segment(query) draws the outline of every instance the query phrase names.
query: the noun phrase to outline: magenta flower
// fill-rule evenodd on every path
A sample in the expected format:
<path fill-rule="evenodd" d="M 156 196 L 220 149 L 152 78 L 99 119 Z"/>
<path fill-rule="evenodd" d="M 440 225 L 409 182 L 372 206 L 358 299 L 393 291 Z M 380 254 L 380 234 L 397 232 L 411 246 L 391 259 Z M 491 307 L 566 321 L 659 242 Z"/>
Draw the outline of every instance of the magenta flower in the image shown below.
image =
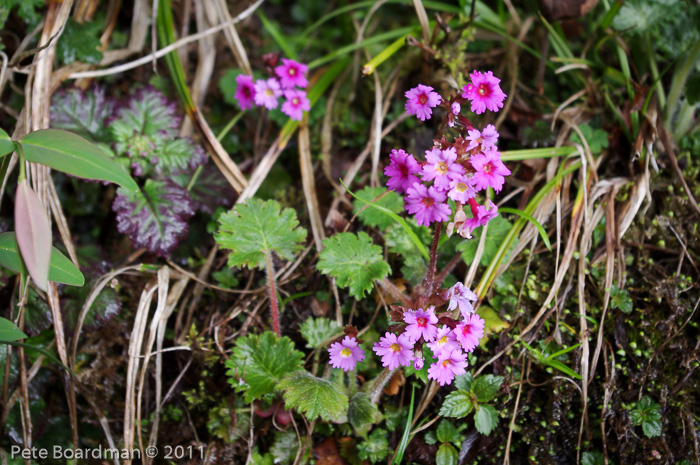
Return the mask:
<path fill-rule="evenodd" d="M 394 333 L 387 332 L 384 337 L 380 338 L 379 342 L 375 343 L 373 350 L 377 355 L 382 357 L 382 363 L 383 367 L 388 367 L 391 371 L 399 366 L 408 366 L 414 358 L 413 349 L 413 344 L 405 334 L 397 337 Z"/>
<path fill-rule="evenodd" d="M 236 78 L 237 87 L 233 98 L 238 102 L 239 107 L 243 110 L 253 108 L 255 93 L 255 87 L 252 76 L 249 75 L 239 74 Z"/>
<path fill-rule="evenodd" d="M 469 160 L 475 171 L 473 176 L 474 186 L 477 190 L 485 189 L 490 186 L 498 193 L 502 189 L 504 182 L 504 176 L 508 176 L 512 173 L 503 163 L 500 158 L 500 153 L 495 150 L 490 150 L 480 154 L 473 155 Z"/>
<path fill-rule="evenodd" d="M 434 179 L 434 187 L 440 190 L 447 191 L 450 187 L 450 182 L 457 179 L 461 179 L 465 172 L 464 167 L 456 162 L 457 156 L 456 149 L 451 147 L 445 150 L 436 148 L 425 152 L 427 163 L 423 167 L 422 175 L 422 180 L 426 182 Z"/>
<path fill-rule="evenodd" d="M 489 199 L 487 199 L 487 204 L 484 206 L 474 204 L 472 207 L 472 212 L 476 211 L 473 217 L 465 220 L 459 232 L 459 234 L 466 238 L 471 238 L 471 232 L 478 227 L 486 225 L 490 220 L 498 216 L 498 207 Z"/>
<path fill-rule="evenodd" d="M 421 182 L 416 175 L 422 170 L 412 154 L 407 153 L 401 149 L 397 150 L 393 149 L 390 154 L 390 158 L 391 162 L 389 166 L 385 167 L 384 174 L 390 178 L 386 184 L 390 189 L 401 193 L 405 193 L 407 189 L 415 183 Z"/>
<path fill-rule="evenodd" d="M 448 197 L 456 202 L 467 203 L 470 198 L 474 198 L 476 194 L 476 191 L 472 185 L 471 179 L 463 176 L 450 182 L 450 190 L 448 193 Z"/>
<path fill-rule="evenodd" d="M 479 300 L 478 299 L 477 295 L 461 283 L 459 281 L 447 291 L 446 296 L 449 301 L 448 311 L 451 311 L 458 307 L 463 317 L 474 313 L 474 308 L 471 302 Z"/>
<path fill-rule="evenodd" d="M 474 313 L 474 314 L 465 316 L 463 321 L 457 325 L 454 331 L 457 339 L 465 351 L 471 352 L 479 344 L 479 340 L 484 336 L 484 332 L 485 322 L 478 314 Z"/>
<path fill-rule="evenodd" d="M 470 73 L 471 83 L 463 87 L 463 92 L 462 97 L 471 100 L 471 111 L 477 114 L 484 113 L 486 109 L 496 112 L 503 107 L 503 101 L 507 95 L 500 88 L 500 79 L 494 77 L 491 71 L 484 73 L 477 71 Z"/>
<path fill-rule="evenodd" d="M 355 337 L 346 336 L 341 342 L 336 342 L 331 345 L 329 349 L 330 360 L 329 363 L 335 368 L 342 368 L 345 372 L 354 370 L 356 363 L 365 359 L 364 351 L 358 346 L 358 343 Z"/>
<path fill-rule="evenodd" d="M 254 100 L 257 105 L 263 106 L 269 110 L 277 109 L 278 103 L 278 99 L 282 94 L 279 83 L 275 78 L 270 78 L 266 80 L 258 80 L 255 84 L 255 93 Z"/>
<path fill-rule="evenodd" d="M 303 115 L 303 111 L 310 111 L 310 102 L 305 91 L 299 90 L 285 90 L 284 95 L 286 99 L 281 108 L 282 112 L 289 116 L 293 121 L 300 121 Z"/>
<path fill-rule="evenodd" d="M 474 129 L 469 130 L 466 139 L 470 141 L 467 150 L 471 150 L 481 146 L 481 150 L 495 149 L 499 135 L 499 134 L 494 125 L 490 124 L 482 131 Z"/>
<path fill-rule="evenodd" d="M 423 368 L 424 364 L 424 358 L 421 354 L 419 356 L 417 352 L 414 356 L 413 365 L 414 370 L 419 371 Z"/>
<path fill-rule="evenodd" d="M 439 222 L 446 221 L 451 213 L 449 206 L 445 202 L 447 197 L 445 193 L 439 191 L 434 187 L 426 188 L 426 186 L 420 183 L 416 183 L 407 189 L 407 195 L 405 198 L 405 208 L 410 214 L 414 214 L 418 225 L 428 226 L 433 222 Z"/>
<path fill-rule="evenodd" d="M 427 343 L 427 345 L 432 351 L 434 355 L 438 357 L 445 351 L 459 350 L 460 348 L 459 344 L 453 331 L 447 326 L 443 325 L 438 331 L 434 342 Z"/>
<path fill-rule="evenodd" d="M 403 334 L 407 335 L 410 341 L 414 343 L 422 336 L 425 341 L 429 342 L 434 340 L 438 331 L 436 324 L 438 319 L 434 311 L 434 307 L 431 307 L 426 310 L 420 309 L 414 310 L 410 310 L 404 313 L 403 319 L 408 325 Z"/>
<path fill-rule="evenodd" d="M 438 358 L 438 361 L 431 366 L 428 370 L 428 379 L 433 379 L 443 386 L 451 383 L 455 376 L 465 374 L 466 372 L 465 368 L 468 366 L 468 362 L 466 361 L 467 355 L 460 350 L 453 350 L 451 351 L 443 351 Z"/>
<path fill-rule="evenodd" d="M 309 84 L 305 76 L 308 70 L 308 66 L 304 64 L 299 63 L 294 60 L 282 58 L 282 65 L 280 65 L 275 68 L 275 72 L 280 79 L 282 88 L 287 89 L 295 87 L 304 88 Z"/>
<path fill-rule="evenodd" d="M 442 101 L 442 97 L 438 93 L 434 92 L 432 87 L 419 84 L 418 86 L 405 92 L 405 96 L 407 100 L 405 105 L 405 109 L 408 114 L 414 114 L 422 121 L 424 121 L 431 118 L 432 112 L 432 108 L 437 106 Z"/>
<path fill-rule="evenodd" d="M 461 106 L 458 102 L 454 102 L 451 106 L 451 110 L 454 115 L 456 115 L 460 114 L 461 110 Z"/>

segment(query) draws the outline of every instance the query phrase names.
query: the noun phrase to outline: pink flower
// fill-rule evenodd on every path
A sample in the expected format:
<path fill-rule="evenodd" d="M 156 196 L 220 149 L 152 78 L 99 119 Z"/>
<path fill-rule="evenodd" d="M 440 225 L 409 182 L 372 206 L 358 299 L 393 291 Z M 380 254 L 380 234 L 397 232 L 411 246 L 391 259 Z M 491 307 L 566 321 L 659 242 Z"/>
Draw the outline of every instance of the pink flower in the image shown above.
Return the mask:
<path fill-rule="evenodd" d="M 251 108 L 254 104 L 255 88 L 252 76 L 249 75 L 239 74 L 236 78 L 237 87 L 233 98 L 236 99 L 240 108 L 244 110 Z"/>
<path fill-rule="evenodd" d="M 331 345 L 329 349 L 330 359 L 329 363 L 335 368 L 340 368 L 347 372 L 348 370 L 353 371 L 357 362 L 364 360 L 365 357 L 364 352 L 358 345 L 358 343 L 355 337 L 346 336 L 341 342 L 336 342 Z"/>
<path fill-rule="evenodd" d="M 460 350 L 454 350 L 450 351 L 443 351 L 438 358 L 438 361 L 431 366 L 428 370 L 428 379 L 433 379 L 443 386 L 451 383 L 455 376 L 465 374 L 468 363 L 466 360 L 467 355 Z"/>
<path fill-rule="evenodd" d="M 414 358 L 413 350 L 413 345 L 405 334 L 397 337 L 396 334 L 388 332 L 381 338 L 379 342 L 375 343 L 373 350 L 377 355 L 382 357 L 382 365 L 392 370 L 400 366 L 408 366 Z"/>
<path fill-rule="evenodd" d="M 469 203 L 472 207 L 472 212 L 474 216 L 465 220 L 460 230 L 458 230 L 459 234 L 466 238 L 471 238 L 471 232 L 478 227 L 486 225 L 490 220 L 498 216 L 498 207 L 490 200 L 488 198 L 486 206 L 477 205 L 472 198 L 473 204 Z"/>
<path fill-rule="evenodd" d="M 427 163 L 423 167 L 422 175 L 422 180 L 426 182 L 434 179 L 434 185 L 437 189 L 446 191 L 449 190 L 450 182 L 456 179 L 460 179 L 465 172 L 464 167 L 456 163 L 457 155 L 456 151 L 454 147 L 443 150 L 436 148 L 425 152 Z"/>
<path fill-rule="evenodd" d="M 435 356 L 439 357 L 444 351 L 460 350 L 459 344 L 453 331 L 447 326 L 443 325 L 442 328 L 438 329 L 437 335 L 435 341 L 427 344 Z"/>
<path fill-rule="evenodd" d="M 477 71 L 470 73 L 471 83 L 463 87 L 463 92 L 462 97 L 471 100 L 471 111 L 477 114 L 484 113 L 486 109 L 496 112 L 503 107 L 503 101 L 507 95 L 500 88 L 500 79 L 494 77 L 491 71 L 484 73 Z"/>
<path fill-rule="evenodd" d="M 463 284 L 462 283 L 458 283 L 447 290 L 447 298 L 450 299 L 450 304 L 447 308 L 448 311 L 451 311 L 458 307 L 460 312 L 462 312 L 462 316 L 465 317 L 474 313 L 474 307 L 471 303 L 477 301 L 478 297 Z"/>
<path fill-rule="evenodd" d="M 416 175 L 422 170 L 412 154 L 407 154 L 404 150 L 400 150 L 393 149 L 390 154 L 390 158 L 391 162 L 389 166 L 385 167 L 384 174 L 390 178 L 386 184 L 390 189 L 401 193 L 405 193 L 407 189 L 415 183 L 421 182 Z"/>
<path fill-rule="evenodd" d="M 464 350 L 470 352 L 479 344 L 479 340 L 484 336 L 484 332 L 485 322 L 477 313 L 465 316 L 463 321 L 457 325 L 454 331 L 459 342 Z"/>
<path fill-rule="evenodd" d="M 285 90 L 284 95 L 286 99 L 281 108 L 282 112 L 289 116 L 293 121 L 300 121 L 303 115 L 303 111 L 310 111 L 310 102 L 305 91 L 299 90 Z"/>
<path fill-rule="evenodd" d="M 451 106 L 451 110 L 454 115 L 456 115 L 460 114 L 461 110 L 461 106 L 458 102 L 454 102 Z"/>
<path fill-rule="evenodd" d="M 266 80 L 258 80 L 255 84 L 255 93 L 254 100 L 257 105 L 263 106 L 269 110 L 277 109 L 278 103 L 278 99 L 282 94 L 279 83 L 275 78 L 270 78 Z"/>
<path fill-rule="evenodd" d="M 470 159 L 471 164 L 475 170 L 473 177 L 474 183 L 474 187 L 478 190 L 485 189 L 490 186 L 498 193 L 502 189 L 504 182 L 504 176 L 508 176 L 512 173 L 503 163 L 500 158 L 500 153 L 495 150 L 490 150 L 480 154 L 473 155 Z"/>
<path fill-rule="evenodd" d="M 297 86 L 301 88 L 304 88 L 309 84 L 305 76 L 308 70 L 308 66 L 304 64 L 299 63 L 294 60 L 282 58 L 282 65 L 280 65 L 275 68 L 275 72 L 280 79 L 282 87 L 285 89 L 289 89 Z"/>
<path fill-rule="evenodd" d="M 499 135 L 499 134 L 494 125 L 490 124 L 482 131 L 474 129 L 469 130 L 466 139 L 470 141 L 467 150 L 471 150 L 481 146 L 481 150 L 485 150 L 495 148 Z"/>
<path fill-rule="evenodd" d="M 474 198 L 476 194 L 476 191 L 472 185 L 471 178 L 463 177 L 451 181 L 450 186 L 450 190 L 448 193 L 448 197 L 456 202 L 467 203 L 470 198 Z"/>
<path fill-rule="evenodd" d="M 437 106 L 442 101 L 442 97 L 438 93 L 434 92 L 432 87 L 419 84 L 418 86 L 405 92 L 405 96 L 407 100 L 405 105 L 405 109 L 408 114 L 414 114 L 422 121 L 424 121 L 431 118 L 432 112 L 432 108 Z"/>
<path fill-rule="evenodd" d="M 423 368 L 424 364 L 424 358 L 421 354 L 419 356 L 417 352 L 414 356 L 413 365 L 414 370 L 419 371 Z"/>
<path fill-rule="evenodd" d="M 411 214 L 415 214 L 417 224 L 427 226 L 436 221 L 439 222 L 446 221 L 451 213 L 449 206 L 445 203 L 446 195 L 433 187 L 428 188 L 424 185 L 420 183 L 416 183 L 407 189 L 407 195 L 405 198 L 405 209 Z"/>
<path fill-rule="evenodd" d="M 408 325 L 405 330 L 404 334 L 408 336 L 409 340 L 415 343 L 421 336 L 427 342 L 434 340 L 438 331 L 436 324 L 438 319 L 434 311 L 434 307 L 431 307 L 426 310 L 420 309 L 414 310 L 410 310 L 404 313 L 403 319 Z"/>

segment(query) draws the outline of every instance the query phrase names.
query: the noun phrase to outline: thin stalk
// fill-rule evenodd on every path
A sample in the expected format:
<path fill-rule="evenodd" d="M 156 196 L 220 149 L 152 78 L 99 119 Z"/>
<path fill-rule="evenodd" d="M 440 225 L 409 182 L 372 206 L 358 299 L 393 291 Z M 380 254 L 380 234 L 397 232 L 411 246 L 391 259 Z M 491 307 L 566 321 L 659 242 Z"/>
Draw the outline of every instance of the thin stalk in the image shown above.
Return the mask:
<path fill-rule="evenodd" d="M 266 272 L 272 318 L 272 325 L 275 333 L 279 338 L 281 335 L 279 317 L 279 305 L 276 288 L 274 268 L 272 262 L 271 253 L 266 253 Z"/>
<path fill-rule="evenodd" d="M 425 297 L 429 298 L 433 294 L 435 278 L 438 247 L 441 234 L 442 222 L 436 224 L 433 240 L 431 245 L 429 266 L 428 267 L 425 284 Z"/>
<path fill-rule="evenodd" d="M 377 403 L 382 392 L 386 384 L 391 378 L 396 369 L 390 370 L 387 366 L 375 379 L 368 393 L 372 402 Z"/>
<path fill-rule="evenodd" d="M 664 127 L 669 128 L 674 111 L 685 85 L 687 79 L 696 62 L 700 56 L 700 40 L 698 40 L 690 50 L 686 59 L 677 66 L 669 93 L 667 97 L 667 104 L 664 110 Z"/>

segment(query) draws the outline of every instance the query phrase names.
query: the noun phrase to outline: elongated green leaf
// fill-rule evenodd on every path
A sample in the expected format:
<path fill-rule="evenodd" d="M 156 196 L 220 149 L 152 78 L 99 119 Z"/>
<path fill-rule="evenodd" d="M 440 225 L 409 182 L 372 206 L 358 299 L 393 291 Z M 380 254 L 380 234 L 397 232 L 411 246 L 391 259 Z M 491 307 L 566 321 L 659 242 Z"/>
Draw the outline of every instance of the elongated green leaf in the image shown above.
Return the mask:
<path fill-rule="evenodd" d="M 574 378 L 581 380 L 582 378 L 580 375 L 570 368 L 563 363 L 556 360 L 549 359 L 545 359 L 543 363 L 564 373 Z"/>
<path fill-rule="evenodd" d="M 80 287 L 84 285 L 85 279 L 81 271 L 66 257 L 54 246 L 51 251 L 51 256 L 49 266 L 48 280 L 54 282 Z M 13 271 L 19 273 L 20 267 L 16 237 L 14 232 L 5 232 L 0 235 L 0 265 Z"/>
<path fill-rule="evenodd" d="M 9 342 L 18 340 L 23 339 L 28 336 L 16 327 L 11 321 L 4 318 L 0 317 L 0 342 Z"/>
<path fill-rule="evenodd" d="M 546 231 L 543 227 L 534 217 L 523 211 L 518 209 L 506 207 L 499 208 L 499 212 L 516 214 L 526 219 L 532 223 L 537 229 L 541 237 L 547 248 L 551 251 L 551 243 Z"/>
<path fill-rule="evenodd" d="M 411 402 L 410 402 L 406 425 L 403 433 L 402 438 L 396 453 L 392 461 L 391 465 L 402 463 L 402 459 L 405 452 L 410 441 L 411 436 L 410 432 L 411 428 L 411 424 L 413 419 L 413 415 L 415 392 L 415 385 L 414 383 L 412 390 Z"/>
<path fill-rule="evenodd" d="M 10 137 L 4 130 L 0 128 L 0 157 L 3 157 L 8 154 L 13 152 L 15 149 L 15 144 Z"/>
<path fill-rule="evenodd" d="M 35 345 L 29 344 L 13 341 L 6 341 L 2 340 L 2 336 L 0 336 L 0 343 L 5 343 L 13 346 L 20 347 L 26 350 L 30 350 L 38 352 L 45 356 L 49 360 L 59 365 L 72 375 L 76 374 L 71 370 L 58 359 L 55 355 L 40 347 Z M 27 336 L 25 335 L 21 338 L 26 338 Z"/>
<path fill-rule="evenodd" d="M 276 25 L 270 21 L 262 11 L 263 10 L 258 10 L 258 15 L 262 22 L 264 29 L 270 34 L 277 44 L 283 51 L 287 57 L 295 60 L 297 59 L 297 55 L 291 45 L 289 40 L 285 37 Z"/>
<path fill-rule="evenodd" d="M 107 181 L 115 183 L 131 191 L 137 191 L 138 187 L 134 180 L 117 164 L 105 155 L 104 151 L 84 138 L 70 132 L 56 129 L 44 129 L 27 134 L 20 142 L 25 158 L 29 161 L 43 164 L 57 170 L 82 178 Z"/>
<path fill-rule="evenodd" d="M 544 158 L 560 157 L 568 156 L 577 153 L 576 148 L 571 146 L 564 146 L 562 147 L 553 147 L 534 149 L 529 149 L 500 152 L 502 161 L 513 161 Z"/>

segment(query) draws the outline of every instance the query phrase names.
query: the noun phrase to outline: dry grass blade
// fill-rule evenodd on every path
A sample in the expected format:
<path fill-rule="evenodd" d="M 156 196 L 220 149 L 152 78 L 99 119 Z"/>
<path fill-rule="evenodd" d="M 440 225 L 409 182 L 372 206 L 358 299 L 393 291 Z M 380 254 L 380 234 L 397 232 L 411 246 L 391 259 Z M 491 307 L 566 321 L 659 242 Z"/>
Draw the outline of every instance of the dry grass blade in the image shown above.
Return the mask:
<path fill-rule="evenodd" d="M 430 43 L 430 26 L 427 14 L 424 6 L 421 0 L 413 0 L 413 4 L 422 30 L 423 42 L 427 47 Z"/>
<path fill-rule="evenodd" d="M 284 148 L 284 145 L 280 147 L 281 139 L 279 136 L 272 144 L 251 175 L 247 186 L 237 199 L 236 204 L 244 203 L 248 199 L 253 197 L 267 176 L 272 167 Z"/>
<path fill-rule="evenodd" d="M 226 2 L 226 0 L 213 0 L 213 8 L 207 8 L 207 11 L 213 13 L 215 10 L 225 23 L 231 24 L 228 28 L 224 29 L 224 34 L 238 64 L 243 71 L 244 74 L 253 75 L 252 70 L 244 47 L 236 30 L 228 9 Z M 209 19 L 214 19 L 212 14 Z"/>
<path fill-rule="evenodd" d="M 312 232 L 317 249 L 319 252 L 324 249 L 322 241 L 325 239 L 325 233 L 320 213 L 318 199 L 315 184 L 314 173 L 311 154 L 308 120 L 308 114 L 303 120 L 299 127 L 298 139 L 299 149 L 299 160 L 304 194 L 306 201 L 306 205 L 309 213 Z"/>

